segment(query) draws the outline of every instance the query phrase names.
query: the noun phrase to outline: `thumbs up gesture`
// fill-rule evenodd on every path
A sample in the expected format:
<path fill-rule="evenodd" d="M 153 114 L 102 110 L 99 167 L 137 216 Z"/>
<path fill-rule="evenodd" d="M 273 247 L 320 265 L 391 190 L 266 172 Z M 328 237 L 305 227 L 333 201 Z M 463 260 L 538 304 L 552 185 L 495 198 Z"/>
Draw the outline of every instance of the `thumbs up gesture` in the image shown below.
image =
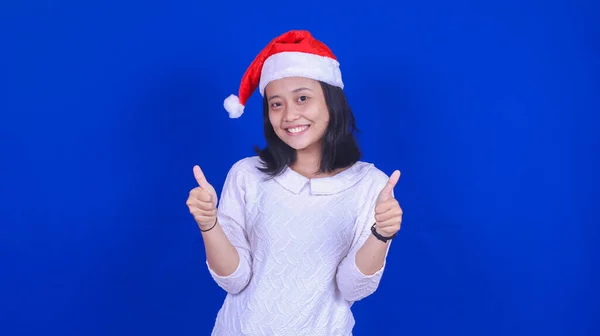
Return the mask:
<path fill-rule="evenodd" d="M 205 229 L 211 227 L 216 223 L 217 211 L 216 204 L 217 206 L 217 196 L 215 190 L 208 182 L 199 166 L 197 165 L 193 167 L 194 176 L 199 186 L 191 190 L 186 203 L 190 212 L 201 229 Z"/>
<path fill-rule="evenodd" d="M 403 212 L 397 200 L 393 197 L 392 192 L 400 177 L 400 171 L 396 170 L 390 177 L 383 189 L 378 196 L 375 207 L 375 218 L 376 222 L 375 227 L 376 231 L 383 236 L 391 236 L 400 230 Z"/>

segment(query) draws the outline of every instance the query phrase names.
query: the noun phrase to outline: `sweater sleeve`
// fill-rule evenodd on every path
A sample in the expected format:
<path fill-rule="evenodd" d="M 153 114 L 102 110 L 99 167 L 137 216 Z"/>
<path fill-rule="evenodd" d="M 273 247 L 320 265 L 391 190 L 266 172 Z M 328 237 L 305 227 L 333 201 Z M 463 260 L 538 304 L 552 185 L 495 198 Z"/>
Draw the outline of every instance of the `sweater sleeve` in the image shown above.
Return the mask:
<path fill-rule="evenodd" d="M 356 255 L 357 253 L 371 234 L 371 227 L 375 221 L 374 217 L 375 213 L 375 203 L 378 195 L 388 180 L 382 172 L 383 177 L 378 179 L 371 192 L 367 196 L 369 200 L 368 204 L 361 212 L 357 220 L 355 235 L 348 254 L 342 260 L 337 270 L 336 277 L 336 281 L 341 294 L 344 299 L 351 302 L 358 301 L 374 293 L 378 287 L 384 271 L 389 250 L 392 241 L 388 241 L 386 253 L 382 267 L 378 271 L 371 275 L 366 275 L 361 272 L 356 264 Z"/>
<path fill-rule="evenodd" d="M 238 165 L 234 165 L 227 175 L 222 191 L 217 212 L 218 220 L 225 234 L 231 243 L 236 249 L 239 255 L 239 263 L 235 271 L 231 274 L 227 276 L 221 276 L 215 273 L 211 268 L 207 259 L 206 264 L 211 275 L 214 280 L 222 289 L 231 294 L 236 294 L 242 291 L 246 287 L 250 280 L 252 275 L 250 247 L 246 232 L 245 209 L 245 197 L 246 189 L 242 181 L 242 172 Z"/>

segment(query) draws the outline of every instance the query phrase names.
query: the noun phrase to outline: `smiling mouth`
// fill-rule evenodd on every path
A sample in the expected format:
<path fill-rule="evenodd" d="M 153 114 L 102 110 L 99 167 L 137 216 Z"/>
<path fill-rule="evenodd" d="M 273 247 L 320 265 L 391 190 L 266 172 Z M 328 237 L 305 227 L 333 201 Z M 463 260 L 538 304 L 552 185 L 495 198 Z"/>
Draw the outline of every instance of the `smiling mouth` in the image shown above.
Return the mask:
<path fill-rule="evenodd" d="M 291 136 L 303 134 L 310 126 L 311 125 L 301 125 L 303 126 L 298 126 L 290 128 L 286 128 L 285 130 L 288 135 L 293 135 Z"/>

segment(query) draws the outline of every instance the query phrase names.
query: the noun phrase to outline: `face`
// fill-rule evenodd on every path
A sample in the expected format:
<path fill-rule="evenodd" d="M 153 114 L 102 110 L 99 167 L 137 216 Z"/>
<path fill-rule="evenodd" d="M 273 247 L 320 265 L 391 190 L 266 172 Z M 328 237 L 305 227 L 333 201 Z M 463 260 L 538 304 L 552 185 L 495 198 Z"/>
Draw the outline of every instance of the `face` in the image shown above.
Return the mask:
<path fill-rule="evenodd" d="M 281 140 L 291 147 L 299 151 L 314 148 L 318 148 L 329 123 L 329 114 L 321 86 L 316 80 L 296 77 L 290 77 L 270 82 L 265 89 L 265 93 L 269 106 L 269 119 L 275 132 Z"/>

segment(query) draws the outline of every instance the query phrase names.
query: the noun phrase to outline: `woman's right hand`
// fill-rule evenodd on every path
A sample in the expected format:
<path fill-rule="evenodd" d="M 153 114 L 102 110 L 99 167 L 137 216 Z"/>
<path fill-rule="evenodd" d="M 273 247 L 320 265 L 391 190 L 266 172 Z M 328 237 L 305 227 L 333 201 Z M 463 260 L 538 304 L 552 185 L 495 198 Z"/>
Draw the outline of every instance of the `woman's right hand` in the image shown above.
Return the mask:
<path fill-rule="evenodd" d="M 199 186 L 191 190 L 186 203 L 190 212 L 193 216 L 199 227 L 203 230 L 207 229 L 215 225 L 217 216 L 217 204 L 218 202 L 217 195 L 214 188 L 209 184 L 199 166 L 197 164 L 193 169 L 194 175 Z"/>

